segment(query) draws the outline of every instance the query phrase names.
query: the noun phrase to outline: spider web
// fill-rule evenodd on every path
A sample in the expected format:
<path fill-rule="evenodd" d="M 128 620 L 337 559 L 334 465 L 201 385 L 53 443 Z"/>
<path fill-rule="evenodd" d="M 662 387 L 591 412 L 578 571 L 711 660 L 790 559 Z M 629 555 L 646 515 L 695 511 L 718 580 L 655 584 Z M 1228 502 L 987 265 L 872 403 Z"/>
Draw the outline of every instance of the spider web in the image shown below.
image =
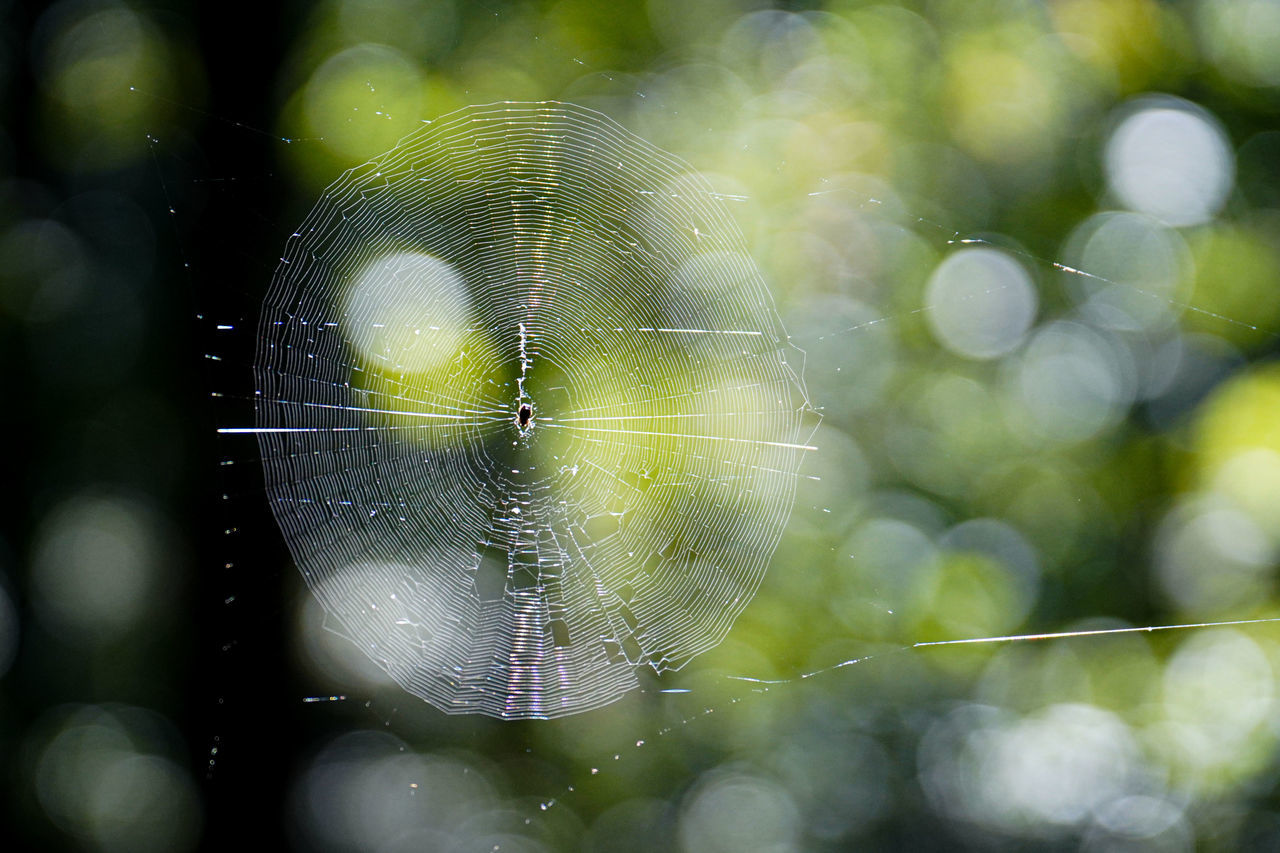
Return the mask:
<path fill-rule="evenodd" d="M 637 686 L 637 667 L 674 670 L 719 642 L 755 592 L 789 518 L 800 464 L 816 422 L 799 374 L 802 354 L 789 345 L 767 289 L 716 193 L 689 166 L 629 133 L 600 113 L 561 103 L 502 103 L 463 109 L 424 126 L 386 154 L 346 173 L 328 188 L 286 247 L 266 298 L 257 334 L 255 426 L 223 431 L 257 433 L 272 510 L 308 586 L 340 629 L 398 684 L 442 711 L 518 719 L 563 716 L 607 704 Z"/>
<path fill-rule="evenodd" d="M 471 108 L 443 118 L 398 146 L 393 152 L 348 174 L 331 189 L 290 241 L 267 306 L 278 314 L 263 316 L 258 352 L 265 357 L 269 342 L 292 351 L 295 386 L 281 391 L 282 369 L 273 372 L 259 361 L 258 426 L 221 431 L 258 434 L 265 460 L 272 508 L 284 526 L 289 518 L 311 517 L 315 524 L 329 527 L 312 543 L 335 575 L 317 578 L 301 558 L 298 565 L 333 621 L 341 623 L 341 631 L 412 693 L 451 713 L 475 712 L 500 717 L 551 717 L 574 711 L 548 709 L 545 689 L 540 708 L 526 685 L 517 684 L 512 676 L 522 664 L 533 673 L 532 657 L 519 655 L 531 646 L 498 639 L 467 662 L 474 673 L 487 663 L 492 681 L 478 684 L 466 695 L 458 689 L 462 686 L 456 664 L 443 659 L 452 651 L 476 655 L 476 646 L 463 640 L 454 649 L 436 650 L 428 665 L 410 671 L 405 679 L 392 666 L 414 658 L 428 661 L 436 620 L 462 625 L 437 588 L 436 563 L 413 564 L 414 547 L 432 561 L 440 561 L 443 550 L 433 537 L 439 527 L 407 511 L 415 502 L 443 514 L 444 524 L 456 526 L 499 505 L 495 492 L 467 492 L 448 477 L 408 496 L 391 492 L 388 468 L 443 464 L 440 459 L 461 458 L 466 463 L 448 469 L 461 478 L 478 471 L 508 481 L 519 459 L 536 459 L 522 473 L 536 472 L 535 465 L 573 464 L 560 450 L 573 434 L 567 430 L 569 410 L 582 417 L 611 418 L 611 421 L 579 421 L 580 425 L 622 431 L 577 436 L 596 455 L 607 449 L 630 461 L 624 446 L 635 447 L 636 436 L 645 436 L 647 451 L 666 461 L 675 422 L 684 430 L 691 457 L 710 454 L 721 460 L 746 447 L 794 444 L 797 465 L 813 440 L 807 395 L 797 376 L 800 354 L 785 343 L 786 335 L 778 328 L 770 342 L 774 349 L 762 348 L 764 335 L 734 334 L 754 331 L 747 323 L 720 323 L 688 310 L 685 319 L 667 320 L 678 314 L 681 299 L 692 299 L 706 287 L 705 278 L 719 280 L 718 270 L 741 264 L 752 271 L 752 281 L 759 287 L 754 267 L 738 244 L 731 250 L 704 247 L 716 232 L 682 211 L 661 222 L 664 228 L 694 248 L 674 260 L 658 248 L 634 237 L 644 221 L 639 212 L 656 200 L 702 198 L 719 211 L 721 200 L 747 198 L 713 193 L 698 181 L 697 189 L 633 190 L 640 198 L 604 226 L 601 202 L 577 196 L 572 218 L 555 216 L 570 208 L 575 186 L 557 171 L 554 194 L 545 178 L 539 185 L 517 168 L 530 160 L 505 143 L 477 141 L 486 124 L 503 137 L 519 132 L 548 138 L 528 141 L 537 150 L 571 148 L 573 134 L 562 125 L 571 121 L 558 113 L 575 113 L 586 117 L 584 123 L 605 127 L 648 153 L 646 155 L 676 164 L 679 179 L 695 181 L 686 172 L 687 167 L 620 130 L 612 121 L 589 111 L 557 104 L 503 104 Z M 666 749 L 687 753 L 690 743 L 701 746 L 722 736 L 723 727 L 693 724 L 722 718 L 722 712 L 743 701 L 742 714 L 761 714 L 760 704 L 744 701 L 759 694 L 773 694 L 770 714 L 780 702 L 797 702 L 806 710 L 793 715 L 790 710 L 779 715 L 787 723 L 760 730 L 759 756 L 775 753 L 798 739 L 814 742 L 814 764 L 797 770 L 824 788 L 837 779 L 855 775 L 843 769 L 831 772 L 831 745 L 841 736 L 841 727 L 821 718 L 818 707 L 855 708 L 859 721 L 875 714 L 877 708 L 901 708 L 902 696 L 914 689 L 910 680 L 914 649 L 936 653 L 942 648 L 1013 646 L 1029 651 L 1043 639 L 1198 631 L 1200 628 L 1246 626 L 1274 621 L 1272 618 L 1159 624 L 1159 619 L 1133 620 L 1133 625 L 1101 618 L 1070 624 L 1066 619 L 1049 620 L 1073 629 L 1048 633 L 1000 633 L 998 636 L 962 627 L 941 633 L 951 639 L 931 639 L 940 633 L 908 621 L 910 601 L 903 606 L 871 586 L 858 589 L 858 601 L 870 604 L 857 611 L 869 614 L 874 609 L 891 617 L 879 620 L 905 626 L 897 633 L 877 632 L 876 623 L 868 619 L 870 643 L 854 632 L 860 639 L 846 643 L 841 639 L 830 640 L 808 659 L 772 670 L 768 665 L 716 669 L 710 654 L 699 662 L 711 664 L 699 678 L 698 667 L 687 667 L 676 679 L 663 679 L 662 693 L 692 693 L 661 705 L 663 718 L 621 737 L 622 748 L 593 748 L 580 733 L 598 720 L 618 718 L 587 715 L 569 722 L 575 728 L 568 740 L 584 761 L 591 760 L 589 777 L 585 771 L 573 776 L 573 783 L 549 787 L 557 796 L 537 801 L 535 817 L 572 802 L 575 790 L 599 774 L 632 772 L 631 779 L 644 778 L 658 742 L 669 741 Z M 692 413 L 706 421 L 712 414 L 721 417 L 715 427 L 661 419 L 663 399 L 655 391 L 648 403 L 657 415 L 642 415 L 630 397 L 605 381 L 570 386 L 563 369 L 565 359 L 551 365 L 545 357 L 545 332 L 529 321 L 528 300 L 514 309 L 515 320 L 504 327 L 486 314 L 464 253 L 424 248 L 414 229 L 424 229 L 423 220 L 437 224 L 448 220 L 436 210 L 450 209 L 453 220 L 471 231 L 474 253 L 482 258 L 503 258 L 492 235 L 487 243 L 473 236 L 496 222 L 505 224 L 504 240 L 513 248 L 518 243 L 515 232 L 533 235 L 537 229 L 563 228 L 552 235 L 584 231 L 592 221 L 577 211 L 588 210 L 612 247 L 603 256 L 649 253 L 646 260 L 659 271 L 643 281 L 635 277 L 628 278 L 625 291 L 606 294 L 600 287 L 581 294 L 582 303 L 605 311 L 610 321 L 583 323 L 569 329 L 584 369 L 602 359 L 636 366 L 642 359 L 626 347 L 639 347 L 641 340 L 660 341 L 677 353 L 685 373 L 672 379 L 679 395 L 688 389 L 709 387 L 704 374 L 687 368 L 702 363 L 701 349 L 710 342 L 738 339 L 724 367 L 740 383 L 742 362 L 752 357 L 743 345 L 782 365 L 788 375 L 783 386 L 797 408 L 799 428 L 794 434 L 743 433 L 745 414 L 764 411 L 753 398 L 751 404 L 722 404 Z M 857 364 L 859 387 L 869 383 L 868 364 L 874 366 L 857 345 L 890 324 L 908 325 L 917 315 L 923 316 L 937 308 L 927 299 L 917 306 L 882 312 L 846 315 L 823 303 L 820 323 L 787 313 L 788 323 L 812 357 L 808 380 L 813 399 L 828 405 L 840 402 L 836 392 L 852 386 L 842 371 Z M 475 542 L 463 541 L 454 551 L 459 561 L 443 571 L 455 581 L 461 573 L 465 590 L 455 600 L 475 626 L 481 619 L 467 614 L 499 611 L 495 603 L 536 586 L 538 549 L 502 551 L 513 542 L 511 531 L 528 522 L 531 504 L 526 495 L 517 497 L 508 517 L 523 516 L 504 533 L 481 525 Z M 948 247 L 997 247 L 1034 265 L 1061 271 L 1072 282 L 1134 290 L 1127 282 L 1047 259 L 1054 257 L 1002 246 L 998 241 L 959 232 L 904 210 L 896 211 L 892 193 L 886 202 L 855 189 L 824 189 L 809 196 L 847 194 L 859 208 L 871 210 L 879 220 L 894 222 L 895 212 L 903 219 L 906 229 L 933 237 Z M 806 539 L 816 524 L 829 525 L 832 511 L 840 507 L 827 496 L 838 491 L 825 485 L 833 480 L 837 482 L 846 459 L 840 456 L 839 421 L 848 419 L 838 408 L 829 409 L 837 422 L 836 430 L 814 442 L 822 445 L 822 477 L 801 477 L 796 512 L 781 525 L 792 529 L 779 554 L 805 553 L 799 549 L 787 550 L 791 536 Z M 652 633 L 636 618 L 636 606 L 622 595 L 635 596 L 635 586 L 620 586 L 617 598 L 625 608 L 610 612 L 614 599 L 602 595 L 599 606 L 626 625 L 619 636 L 597 635 L 605 657 L 616 668 L 591 671 L 589 678 L 603 672 L 642 679 L 645 670 L 677 669 L 685 661 L 646 658 L 636 635 Z M 662 502 L 605 505 L 605 511 L 580 517 L 572 542 L 602 541 L 669 510 L 668 503 L 700 484 L 686 472 L 679 480 L 669 467 L 671 497 Z M 397 176 L 412 167 L 419 179 L 450 185 L 455 201 L 425 206 L 436 219 L 394 222 L 409 206 L 403 199 L 380 209 L 390 211 L 383 219 L 360 213 L 373 197 L 398 194 L 400 200 L 410 195 Z M 327 286 L 310 285 L 313 296 L 304 309 L 303 296 L 279 296 L 282 281 L 293 281 L 290 267 L 325 267 Z M 1138 291 L 1156 302 L 1229 325 L 1267 334 L 1265 327 L 1231 316 L 1217 315 L 1156 292 Z M 411 709 L 399 706 L 394 696 L 389 710 L 379 707 L 380 725 L 406 729 L 406 714 L 424 712 L 431 726 L 444 725 L 425 705 Z M 316 378 L 327 368 L 314 363 L 320 357 L 317 341 L 324 339 L 334 360 L 345 363 L 349 372 L 340 382 Z M 553 618 L 548 607 L 543 635 L 550 634 L 549 655 L 564 655 L 567 620 Z M 614 178 L 618 165 L 599 156 L 593 174 L 576 176 L 582 182 L 609 177 L 610 187 L 597 190 L 624 199 Z M 595 583 L 595 574 L 609 566 L 601 549 L 570 555 Z M 434 135 L 442 137 L 431 153 L 392 168 L 388 163 L 403 156 L 407 147 Z M 271 458 L 315 471 L 272 481 Z M 528 249 L 531 266 L 571 244 L 548 236 L 540 245 L 541 256 Z M 370 471 L 362 508 L 349 487 L 332 485 Z M 705 510 L 715 494 L 702 490 L 681 506 Z M 405 613 L 406 592 L 411 589 L 423 599 L 420 613 Z M 475 718 L 449 721 L 450 733 L 486 725 Z M 366 524 L 357 509 L 381 515 L 380 527 L 350 531 Z M 703 651 L 720 641 L 741 608 L 735 604 L 724 629 L 702 646 Z M 485 454 L 497 464 L 492 469 L 469 467 L 471 456 Z M 507 636 L 537 638 L 536 626 L 516 625 Z M 776 568 L 768 584 L 794 582 L 795 575 Z M 310 435 L 316 444 L 280 445 L 275 440 Z M 839 680 L 819 677 L 857 666 L 858 676 Z M 773 606 L 778 589 L 765 589 L 756 608 Z M 662 559 L 670 556 L 668 545 L 673 541 L 660 539 L 650 542 Z M 305 483 L 303 478 L 330 475 L 329 488 Z M 342 249 L 332 248 L 339 228 L 351 229 Z M 540 218 L 527 214 L 555 194 L 555 207 L 540 210 Z M 541 112 L 537 127 L 528 126 L 522 110 Z M 307 697 L 304 702 L 345 701 L 345 695 Z M 643 372 L 634 387 L 653 388 L 652 374 Z M 564 571 L 555 561 L 546 565 L 548 581 Z M 632 465 L 628 472 L 645 474 L 651 480 L 653 467 Z M 623 676 L 612 699 L 635 685 Z M 505 153 L 493 153 L 487 160 L 478 149 L 490 145 Z M 462 496 L 459 504 L 440 496 L 442 489 Z M 300 551 L 287 527 L 283 529 L 296 558 Z M 439 694 L 458 698 L 452 706 L 438 704 Z M 865 785 L 875 789 L 884 778 L 873 773 Z M 625 715 L 633 707 L 629 701 L 610 710 Z M 313 235 L 331 224 L 328 243 Z M 468 340 L 498 341 L 489 345 L 496 355 Z M 843 573 L 836 561 L 828 565 L 831 577 Z M 828 812 L 848 813 L 847 799 Z M 386 648 L 388 636 L 400 645 L 393 654 Z M 595 260 L 596 270 L 626 270 L 628 266 L 603 267 Z M 488 191 L 466 192 L 487 180 Z M 311 240 L 308 251 L 298 251 L 299 241 Z M 454 314 L 465 319 L 447 322 L 440 315 Z M 530 418 L 521 421 L 522 406 L 530 406 Z M 595 281 L 622 273 L 597 272 Z M 796 690 L 804 681 L 813 686 L 809 693 Z M 769 323 L 777 324 L 767 295 Z M 607 491 L 594 505 L 597 509 L 609 500 Z M 281 328 L 293 326 L 293 337 L 282 335 Z M 497 704 L 498 711 L 484 710 L 483 702 Z M 525 690 L 499 698 L 500 690 Z M 568 251 L 556 258 L 565 269 Z M 1019 621 L 993 631 L 1012 631 Z M 571 645 L 579 645 L 580 637 L 570 632 Z M 456 389 L 480 388 L 474 396 Z M 634 554 L 612 556 L 626 563 Z M 426 608 L 429 601 L 440 601 L 435 611 Z M 462 637 L 468 629 L 456 628 L 453 636 Z M 442 132 L 449 124 L 457 125 L 450 135 Z M 511 488 L 524 489 L 528 484 L 524 479 Z M 505 274 L 514 278 L 518 274 L 514 265 Z M 465 445 L 455 458 L 449 449 Z M 368 244 L 362 255 L 356 244 Z M 597 704 L 610 701 L 603 693 Z M 614 468 L 625 479 L 628 471 Z M 506 195 L 506 207 L 496 200 Z M 584 264 L 574 268 L 583 276 Z"/>

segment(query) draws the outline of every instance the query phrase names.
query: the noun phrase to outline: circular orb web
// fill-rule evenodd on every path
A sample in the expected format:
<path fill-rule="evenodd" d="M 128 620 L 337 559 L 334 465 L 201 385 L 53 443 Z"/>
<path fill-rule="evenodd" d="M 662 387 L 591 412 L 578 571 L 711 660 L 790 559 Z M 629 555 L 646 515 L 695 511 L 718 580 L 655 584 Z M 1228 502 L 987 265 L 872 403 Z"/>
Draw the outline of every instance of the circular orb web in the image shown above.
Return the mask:
<path fill-rule="evenodd" d="M 789 516 L 812 419 L 794 356 L 766 288 L 720 198 L 697 172 L 596 112 L 562 103 L 504 103 L 466 108 L 426 124 L 387 153 L 346 173 L 328 188 L 286 247 L 266 298 L 255 360 L 258 432 L 270 505 L 306 582 L 341 629 L 401 686 L 443 711 L 525 719 L 564 716 L 610 703 L 637 685 L 636 667 L 673 670 L 719 642 L 755 592 Z"/>

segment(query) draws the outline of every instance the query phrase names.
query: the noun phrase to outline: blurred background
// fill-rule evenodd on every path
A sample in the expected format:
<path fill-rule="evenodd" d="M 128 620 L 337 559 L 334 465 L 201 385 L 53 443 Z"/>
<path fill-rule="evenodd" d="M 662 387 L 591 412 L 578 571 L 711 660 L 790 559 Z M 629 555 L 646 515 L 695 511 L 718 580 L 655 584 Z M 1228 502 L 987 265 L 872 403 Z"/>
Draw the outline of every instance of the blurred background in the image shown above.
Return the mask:
<path fill-rule="evenodd" d="M 1280 3 L 1273 0 L 925 0 L 895 3 L 654 0 L 627 3 L 349 0 L 247 5 L 62 1 L 42 11 L 8 2 L 0 54 L 0 356 L 10 379 L 0 545 L 0 825 L 7 849 L 216 850 L 246 841 L 317 850 L 815 850 L 983 847 L 1113 850 L 1271 849 L 1280 846 L 1280 628 L 1254 624 L 1088 638 L 904 649 L 916 642 L 1276 617 L 1280 501 Z M 394 687 L 325 621 L 306 593 L 266 509 L 252 438 L 216 438 L 215 427 L 251 423 L 253 325 L 281 247 L 327 184 L 428 120 L 465 104 L 559 98 L 599 110 L 704 172 L 728 201 L 806 364 L 809 399 L 824 415 L 789 528 L 763 586 L 722 646 L 603 710 L 545 724 L 446 717 Z"/>

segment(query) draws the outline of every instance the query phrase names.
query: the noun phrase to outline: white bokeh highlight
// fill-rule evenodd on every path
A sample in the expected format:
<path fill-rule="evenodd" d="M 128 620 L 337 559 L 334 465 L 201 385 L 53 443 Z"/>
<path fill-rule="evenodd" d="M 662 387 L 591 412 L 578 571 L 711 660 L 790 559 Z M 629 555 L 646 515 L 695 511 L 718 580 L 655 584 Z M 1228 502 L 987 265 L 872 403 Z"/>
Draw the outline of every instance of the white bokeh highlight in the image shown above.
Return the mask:
<path fill-rule="evenodd" d="M 940 344 L 955 354 L 972 359 L 991 359 L 1008 354 L 1022 342 L 1036 314 L 1038 299 L 1027 272 L 1018 262 L 999 250 L 988 248 L 973 248 L 959 251 L 949 256 L 936 268 L 927 285 L 925 293 L 926 316 L 931 330 Z"/>
<path fill-rule="evenodd" d="M 1165 594 L 1186 613 L 1208 616 L 1221 612 L 1225 608 L 1243 605 L 1265 596 L 1271 585 L 1276 554 L 1274 545 L 1249 515 L 1224 500 L 1210 496 L 1195 496 L 1173 507 L 1159 526 L 1154 541 L 1154 565 L 1157 582 Z"/>
<path fill-rule="evenodd" d="M 53 733 L 44 744 L 36 746 L 32 786 L 38 805 L 56 826 L 81 840 L 86 849 L 108 851 L 184 851 L 196 848 L 202 816 L 199 795 L 188 771 L 153 747 L 164 740 L 168 722 L 144 709 L 115 705 L 88 705 L 57 708 L 46 719 Z"/>
<path fill-rule="evenodd" d="M 1234 156 L 1225 133 L 1215 119 L 1205 111 L 1187 102 L 1172 98 L 1158 98 L 1139 102 L 1114 130 L 1105 147 L 1104 164 L 1111 192 L 1129 209 L 1152 216 L 1174 227 L 1194 226 L 1212 219 L 1222 207 L 1233 185 L 1235 174 Z"/>
<path fill-rule="evenodd" d="M 1124 211 L 1108 211 L 1089 217 L 1076 227 L 1066 242 L 1063 254 L 1067 264 L 1088 274 L 1067 273 L 1061 280 L 1080 308 L 1081 316 L 1097 327 L 1124 332 L 1159 333 L 1173 326 L 1188 297 L 1193 275 L 1193 264 L 1189 248 L 1178 231 L 1150 216 Z"/>
<path fill-rule="evenodd" d="M 291 816 L 308 849 L 321 851 L 499 849 L 540 849 L 527 838 L 500 838 L 505 825 L 502 804 L 486 774 L 459 754 L 446 756 L 417 752 L 397 738 L 381 732 L 353 731 L 330 742 L 305 767 L 291 789 Z"/>
<path fill-rule="evenodd" d="M 103 638 L 119 635 L 133 629 L 158 603 L 174 573 L 166 526 L 158 512 L 137 498 L 90 490 L 64 500 L 45 516 L 37 533 L 31 569 L 32 603 L 44 623 L 53 630 Z"/>
<path fill-rule="evenodd" d="M 1113 426 L 1124 413 L 1136 394 L 1135 368 L 1126 351 L 1116 346 L 1104 335 L 1084 325 L 1067 321 L 1058 321 L 1038 329 L 1022 353 L 1013 376 L 1013 395 L 1020 405 L 1017 417 L 1025 417 L 1031 431 L 1048 440 L 1063 443 L 1084 441 Z"/>
<path fill-rule="evenodd" d="M 363 360 L 383 368 L 416 373 L 435 370 L 455 358 L 470 321 L 470 302 L 466 286 L 460 273 L 446 261 L 423 252 L 400 252 L 376 258 L 362 268 L 344 295 L 344 306 L 354 345 Z"/>
<path fill-rule="evenodd" d="M 1062 834 L 1090 821 L 1095 813 L 1120 798 L 1141 791 L 1140 753 L 1132 731 L 1117 715 L 1092 705 L 1068 703 L 1049 706 L 1023 717 L 1001 709 L 976 705 L 963 706 L 935 723 L 922 740 L 919 755 L 921 784 L 933 808 L 948 816 L 1015 833 L 1030 832 L 1043 836 Z"/>
<path fill-rule="evenodd" d="M 747 849 L 779 851 L 798 850 L 801 830 L 797 808 L 787 791 L 771 779 L 735 770 L 722 769 L 708 773 L 684 799 L 678 826 L 679 848 L 687 853 L 733 853 Z"/>

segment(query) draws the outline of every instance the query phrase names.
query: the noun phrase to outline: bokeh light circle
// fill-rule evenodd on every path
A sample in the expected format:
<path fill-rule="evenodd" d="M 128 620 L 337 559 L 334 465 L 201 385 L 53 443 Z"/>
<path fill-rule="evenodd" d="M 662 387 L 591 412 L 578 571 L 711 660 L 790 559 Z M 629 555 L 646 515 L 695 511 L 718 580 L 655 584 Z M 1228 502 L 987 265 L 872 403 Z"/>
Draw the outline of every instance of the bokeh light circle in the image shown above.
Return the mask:
<path fill-rule="evenodd" d="M 1178 227 L 1203 223 L 1214 217 L 1224 203 L 1234 183 L 1235 171 L 1234 153 L 1221 126 L 1207 111 L 1179 99 L 1161 97 L 1144 99 L 1128 106 L 1125 117 L 1119 122 L 1106 143 L 1104 161 L 1109 184 L 1113 192 L 1127 207 Z"/>
<path fill-rule="evenodd" d="M 942 345 L 956 354 L 975 359 L 990 359 L 1007 354 L 1021 343 L 1035 316 L 1038 299 L 1027 272 L 1018 262 L 999 250 L 988 248 L 963 249 L 951 255 L 936 268 L 928 283 L 925 296 L 929 324 L 935 336 Z"/>

